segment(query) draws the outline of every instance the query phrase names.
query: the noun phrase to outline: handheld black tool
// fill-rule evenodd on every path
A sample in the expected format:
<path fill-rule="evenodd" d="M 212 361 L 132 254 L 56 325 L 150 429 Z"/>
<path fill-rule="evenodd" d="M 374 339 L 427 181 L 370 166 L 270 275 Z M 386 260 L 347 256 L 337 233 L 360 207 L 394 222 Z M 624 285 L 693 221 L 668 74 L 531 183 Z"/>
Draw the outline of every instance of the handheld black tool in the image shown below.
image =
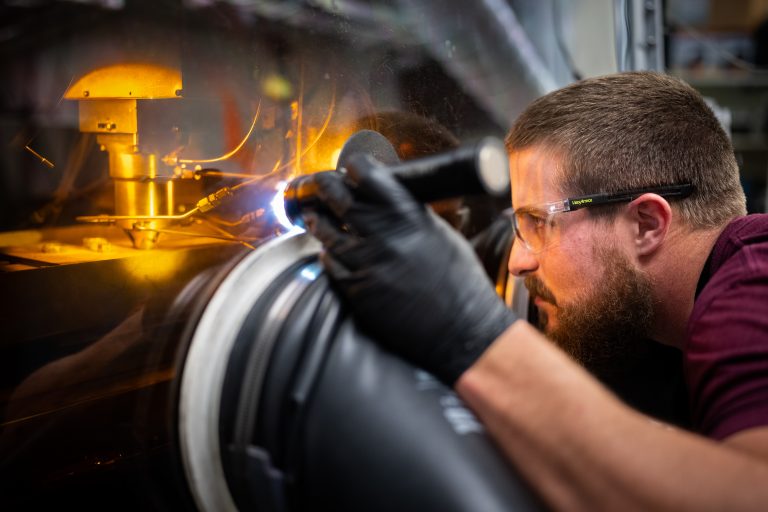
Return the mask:
<path fill-rule="evenodd" d="M 356 133 L 347 140 L 339 157 L 337 170 L 324 172 L 345 172 L 345 164 L 354 156 L 364 154 L 374 159 L 394 175 L 418 201 L 431 202 L 466 195 L 482 195 L 501 196 L 509 192 L 508 158 L 502 142 L 494 137 L 486 137 L 475 143 L 427 157 L 401 162 L 391 144 L 383 135 L 371 130 L 364 130 Z M 292 223 L 300 223 L 302 211 L 316 207 L 316 192 L 315 173 L 298 177 L 289 183 L 284 193 L 285 212 Z"/>

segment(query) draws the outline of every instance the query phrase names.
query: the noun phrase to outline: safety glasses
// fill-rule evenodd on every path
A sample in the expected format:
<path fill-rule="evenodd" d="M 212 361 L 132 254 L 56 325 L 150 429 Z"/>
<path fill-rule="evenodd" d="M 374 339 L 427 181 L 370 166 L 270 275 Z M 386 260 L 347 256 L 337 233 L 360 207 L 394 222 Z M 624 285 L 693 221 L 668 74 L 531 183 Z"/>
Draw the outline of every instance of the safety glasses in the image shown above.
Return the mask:
<path fill-rule="evenodd" d="M 535 205 L 521 207 L 512 211 L 511 216 L 516 237 L 521 241 L 530 252 L 537 254 L 546 248 L 554 217 L 558 214 L 599 206 L 629 202 L 646 193 L 653 193 L 666 198 L 685 198 L 693 192 L 693 186 L 688 184 L 639 189 L 608 194 L 596 194 L 581 196 Z"/>

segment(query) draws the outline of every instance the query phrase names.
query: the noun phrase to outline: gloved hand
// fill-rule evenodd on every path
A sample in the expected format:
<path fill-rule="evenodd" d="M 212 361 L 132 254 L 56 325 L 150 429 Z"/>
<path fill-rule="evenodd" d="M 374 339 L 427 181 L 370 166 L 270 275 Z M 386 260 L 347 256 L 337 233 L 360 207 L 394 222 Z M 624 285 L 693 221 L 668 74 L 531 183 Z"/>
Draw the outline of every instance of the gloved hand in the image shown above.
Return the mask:
<path fill-rule="evenodd" d="M 409 193 L 388 171 L 368 155 L 354 155 L 346 165 L 347 173 L 320 173 L 315 176 L 320 207 L 304 216 L 307 227 L 324 245 L 321 259 L 334 284 L 346 299 L 359 326 L 376 340 L 451 385 L 516 318 L 494 291 L 470 245 L 442 220 L 413 199 Z"/>

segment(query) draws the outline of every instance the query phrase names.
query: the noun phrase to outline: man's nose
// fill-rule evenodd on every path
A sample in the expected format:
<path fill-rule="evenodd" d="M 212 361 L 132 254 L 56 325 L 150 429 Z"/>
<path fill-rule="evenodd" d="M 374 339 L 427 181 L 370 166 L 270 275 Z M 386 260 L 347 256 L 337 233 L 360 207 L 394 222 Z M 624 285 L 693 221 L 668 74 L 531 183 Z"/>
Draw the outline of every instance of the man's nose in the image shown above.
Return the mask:
<path fill-rule="evenodd" d="M 537 257 L 521 242 L 515 238 L 508 262 L 508 269 L 510 273 L 516 276 L 523 276 L 536 270 L 539 264 Z"/>

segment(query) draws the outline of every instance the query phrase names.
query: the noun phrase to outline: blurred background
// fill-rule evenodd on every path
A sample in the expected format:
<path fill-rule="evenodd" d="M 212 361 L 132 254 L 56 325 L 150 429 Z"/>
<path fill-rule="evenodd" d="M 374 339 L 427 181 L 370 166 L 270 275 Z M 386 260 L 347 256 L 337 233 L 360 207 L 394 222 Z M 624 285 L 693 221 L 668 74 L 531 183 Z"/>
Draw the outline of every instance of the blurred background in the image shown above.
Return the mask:
<path fill-rule="evenodd" d="M 768 2 L 760 0 L 667 0 L 665 30 L 667 37 L 666 68 L 669 73 L 682 77 L 718 106 L 721 120 L 729 130 L 742 172 L 742 180 L 748 200 L 749 212 L 766 212 L 765 178 L 768 161 L 768 149 L 766 133 L 768 126 Z"/>

